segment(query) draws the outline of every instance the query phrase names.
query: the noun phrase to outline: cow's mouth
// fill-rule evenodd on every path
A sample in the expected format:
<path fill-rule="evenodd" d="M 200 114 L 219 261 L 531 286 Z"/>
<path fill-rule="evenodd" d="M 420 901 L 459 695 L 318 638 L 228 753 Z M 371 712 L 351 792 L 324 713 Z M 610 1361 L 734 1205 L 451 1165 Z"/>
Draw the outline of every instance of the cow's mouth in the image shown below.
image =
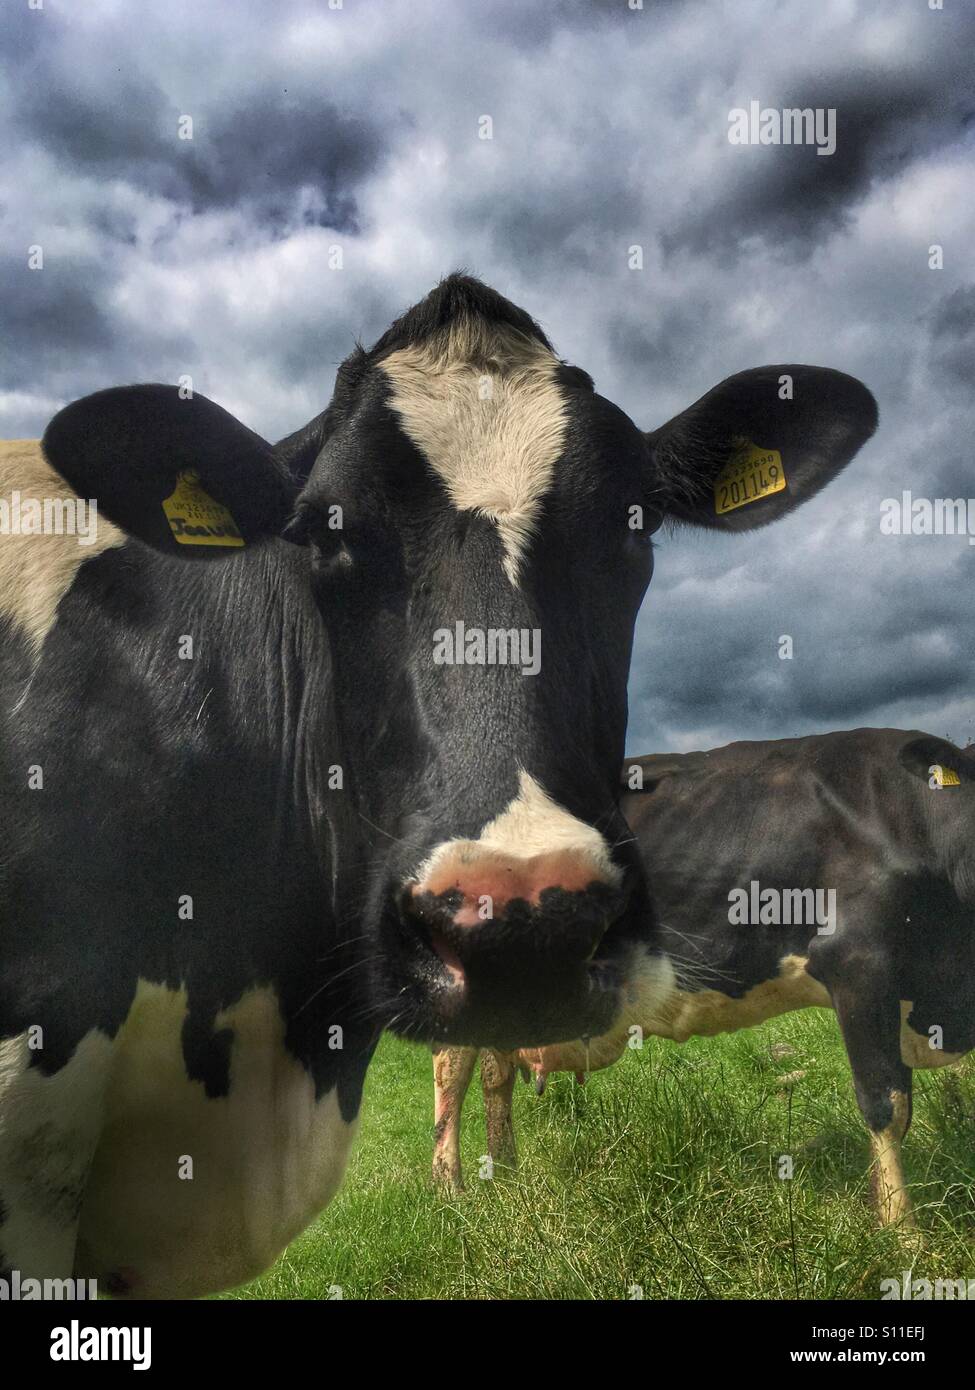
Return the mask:
<path fill-rule="evenodd" d="M 384 915 L 381 990 L 388 1003 L 386 1027 L 402 1036 L 422 1042 L 508 1049 L 549 1044 L 580 1036 L 596 1036 L 610 1029 L 618 1016 L 640 945 L 646 938 L 645 926 L 633 905 L 604 918 L 596 946 L 587 954 L 578 951 L 579 932 L 566 949 L 560 935 L 566 928 L 567 904 L 547 904 L 548 913 L 514 902 L 505 919 L 482 928 L 451 929 L 445 915 L 404 913 L 399 904 L 391 904 Z M 597 906 L 587 894 L 584 911 L 591 913 Z"/>

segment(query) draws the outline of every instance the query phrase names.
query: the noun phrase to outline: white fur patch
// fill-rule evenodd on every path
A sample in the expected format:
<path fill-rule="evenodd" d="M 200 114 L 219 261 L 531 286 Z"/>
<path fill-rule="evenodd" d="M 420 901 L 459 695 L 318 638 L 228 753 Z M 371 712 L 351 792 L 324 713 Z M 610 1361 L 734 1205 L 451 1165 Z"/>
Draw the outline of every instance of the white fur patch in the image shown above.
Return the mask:
<path fill-rule="evenodd" d="M 480 860 L 487 854 L 527 860 L 543 854 L 568 853 L 590 862 L 593 878 L 617 887 L 622 880 L 622 870 L 612 861 L 608 844 L 600 832 L 574 816 L 557 804 L 523 768 L 519 774 L 519 791 L 503 812 L 485 826 L 476 840 L 455 839 L 446 841 L 437 847 L 417 872 L 417 881 L 424 884 L 432 878 L 443 861 L 449 859 L 461 864 Z"/>
<path fill-rule="evenodd" d="M 0 1043 L 0 1194 L 7 1214 L 0 1231 L 0 1261 L 27 1276 L 96 1278 L 103 1293 L 114 1274 L 130 1280 L 134 1297 L 194 1297 L 234 1286 L 261 1273 L 330 1200 L 340 1184 L 356 1128 L 341 1117 L 336 1088 L 316 1100 L 312 1077 L 284 1046 L 284 1025 L 273 989 L 254 988 L 216 1018 L 214 1029 L 232 1029 L 229 1095 L 207 1098 L 203 1083 L 187 1078 L 180 1035 L 187 1010 L 187 993 L 141 980 L 126 1021 L 113 1040 L 94 1030 L 82 1040 L 68 1064 L 49 1077 L 30 1067 L 26 1036 Z"/>
<path fill-rule="evenodd" d="M 138 1297 L 195 1297 L 238 1284 L 263 1272 L 329 1201 L 340 1184 L 357 1124 L 343 1121 L 335 1088 L 316 1101 L 313 1078 L 284 1046 L 284 1025 L 273 989 L 254 988 L 216 1018 L 214 1028 L 233 1030 L 228 1096 L 207 1098 L 203 1083 L 187 1079 L 180 1035 L 187 1008 L 186 992 L 141 981 L 130 1012 L 116 1039 L 101 1136 L 87 1184 L 78 1238 L 77 1274 L 103 1281 L 115 1271 L 132 1271 L 132 1293 Z M 186 1159 L 192 1160 L 192 1177 L 186 1176 Z"/>
<path fill-rule="evenodd" d="M 100 1133 L 103 1095 L 112 1045 L 106 1034 L 93 1030 L 82 1039 L 68 1063 L 49 1076 L 32 1066 L 27 1034 L 0 1042 L 0 1196 L 6 1216 L 0 1231 L 0 1264 L 19 1270 L 22 1276 L 42 1279 L 71 1277 L 74 1258 L 77 1214 Z"/>
<path fill-rule="evenodd" d="M 927 1034 L 920 1034 L 908 1025 L 908 1018 L 913 1008 L 913 1001 L 901 1001 L 901 1035 L 900 1050 L 903 1063 L 913 1069 L 931 1069 L 958 1064 L 966 1054 L 949 1052 L 942 1049 L 930 1047 L 931 1039 Z"/>
<path fill-rule="evenodd" d="M 807 972 L 807 957 L 791 954 L 780 959 L 778 975 L 755 985 L 737 999 L 715 990 L 685 991 L 678 986 L 670 961 L 671 986 L 657 1005 L 648 1009 L 642 999 L 632 1013 L 632 1021 L 641 1025 L 645 1032 L 683 1042 L 694 1036 L 710 1036 L 753 1026 L 778 1015 L 807 1007 L 833 1007 L 830 995 L 823 985 Z"/>
<path fill-rule="evenodd" d="M 555 379 L 559 360 L 543 345 L 511 328 L 468 319 L 421 345 L 397 350 L 381 363 L 392 385 L 390 403 L 400 417 L 402 428 L 444 484 L 454 506 L 491 518 L 497 526 L 505 550 L 504 569 L 512 585 L 517 585 L 520 563 L 536 526 L 541 503 L 552 482 L 555 464 L 563 450 L 567 425 L 565 402 Z"/>
<path fill-rule="evenodd" d="M 125 543 L 125 535 L 102 516 L 98 516 L 94 541 L 81 545 L 76 534 L 0 534 L 0 613 L 25 635 L 36 656 L 54 622 L 59 601 L 70 589 L 81 564 L 109 548 Z M 72 501 L 76 496 L 65 480 L 54 470 L 43 455 L 39 440 L 0 441 L 0 496 L 9 502 L 16 491 L 23 497 L 58 503 Z"/>

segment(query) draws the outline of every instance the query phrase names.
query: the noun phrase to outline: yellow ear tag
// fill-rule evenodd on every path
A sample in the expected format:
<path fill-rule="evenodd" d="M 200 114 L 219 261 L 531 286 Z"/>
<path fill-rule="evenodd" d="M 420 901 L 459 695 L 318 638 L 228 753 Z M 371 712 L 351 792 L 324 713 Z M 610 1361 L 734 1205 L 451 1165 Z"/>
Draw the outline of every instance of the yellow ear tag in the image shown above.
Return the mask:
<path fill-rule="evenodd" d="M 780 452 L 773 449 L 761 448 L 745 438 L 738 438 L 734 441 L 734 450 L 727 464 L 714 481 L 715 512 L 720 515 L 785 489 L 786 483 Z"/>
<path fill-rule="evenodd" d="M 960 779 L 958 773 L 949 767 L 942 765 L 938 765 L 934 771 L 934 777 L 939 787 L 954 786 L 960 785 Z"/>
<path fill-rule="evenodd" d="M 212 498 L 203 488 L 195 471 L 187 470 L 178 474 L 174 490 L 162 505 L 174 537 L 179 544 L 244 547 L 245 543 L 229 510 Z"/>

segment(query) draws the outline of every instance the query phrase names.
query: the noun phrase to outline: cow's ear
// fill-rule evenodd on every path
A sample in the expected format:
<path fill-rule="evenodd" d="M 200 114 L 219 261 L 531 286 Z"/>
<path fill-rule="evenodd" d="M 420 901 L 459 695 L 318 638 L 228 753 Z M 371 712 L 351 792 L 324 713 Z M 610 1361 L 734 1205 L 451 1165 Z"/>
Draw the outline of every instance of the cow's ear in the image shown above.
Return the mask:
<path fill-rule="evenodd" d="M 189 397 L 169 385 L 137 385 L 100 391 L 71 404 L 54 416 L 41 443 L 47 459 L 81 497 L 95 499 L 101 512 L 124 531 L 164 553 L 191 560 L 223 558 L 238 553 L 245 546 L 281 532 L 289 516 L 300 484 L 274 453 L 271 445 L 209 399 L 196 393 Z"/>
<path fill-rule="evenodd" d="M 877 427 L 877 409 L 873 396 L 859 380 L 835 370 L 802 365 L 776 365 L 753 369 L 728 378 L 667 424 L 647 435 L 665 513 L 672 519 L 730 531 L 751 529 L 775 520 L 815 494 L 843 468 Z"/>
<path fill-rule="evenodd" d="M 968 750 L 961 749 L 944 739 L 922 734 L 912 739 L 902 747 L 898 755 L 899 762 L 912 776 L 924 782 L 931 788 L 941 789 L 964 785 L 975 785 L 975 763 Z"/>

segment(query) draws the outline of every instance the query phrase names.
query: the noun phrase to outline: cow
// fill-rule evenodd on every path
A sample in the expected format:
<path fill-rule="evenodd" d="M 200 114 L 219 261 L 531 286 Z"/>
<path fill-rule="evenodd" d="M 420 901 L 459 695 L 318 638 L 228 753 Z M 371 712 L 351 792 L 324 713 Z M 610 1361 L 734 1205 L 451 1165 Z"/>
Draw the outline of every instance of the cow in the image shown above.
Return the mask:
<path fill-rule="evenodd" d="M 975 758 L 945 740 L 915 731 L 861 729 L 791 739 L 735 743 L 711 751 L 632 758 L 625 766 L 623 810 L 641 850 L 660 924 L 655 944 L 668 958 L 669 991 L 648 1010 L 640 1000 L 625 1006 L 613 1031 L 584 1041 L 511 1053 L 484 1051 L 481 1062 L 489 1154 L 504 1164 L 516 1161 L 511 1102 L 516 1067 L 535 1076 L 539 1091 L 553 1070 L 584 1074 L 615 1063 L 632 1040 L 652 1035 L 679 1041 L 745 1028 L 789 1011 L 814 1006 L 835 1009 L 853 1076 L 856 1099 L 870 1136 L 875 1201 L 882 1224 L 915 1225 L 899 1147 L 911 1121 L 912 1070 L 956 1063 L 975 1046 Z M 459 1142 L 460 1108 L 478 1056 L 472 1048 L 435 1052 L 435 1182 L 451 1191 L 462 1188 Z"/>
<path fill-rule="evenodd" d="M 191 1297 L 238 1284 L 265 1269 L 332 1197 L 344 1172 L 370 1056 L 382 1028 L 415 1042 L 515 1048 L 610 1030 L 629 991 L 651 1000 L 667 986 L 644 875 L 618 807 L 632 628 L 653 568 L 651 536 L 665 519 L 734 534 L 778 519 L 833 479 L 876 428 L 876 404 L 863 384 L 838 371 L 795 364 L 733 375 L 665 425 L 647 434 L 557 355 L 532 317 L 477 280 L 456 273 L 340 366 L 329 406 L 301 429 L 273 445 L 186 384 L 110 387 L 64 407 L 41 439 L 1 449 L 0 570 L 3 867 L 0 888 L 0 1266 L 28 1276 L 92 1278 L 117 1297 Z M 85 531 L 40 523 L 85 507 Z"/>

